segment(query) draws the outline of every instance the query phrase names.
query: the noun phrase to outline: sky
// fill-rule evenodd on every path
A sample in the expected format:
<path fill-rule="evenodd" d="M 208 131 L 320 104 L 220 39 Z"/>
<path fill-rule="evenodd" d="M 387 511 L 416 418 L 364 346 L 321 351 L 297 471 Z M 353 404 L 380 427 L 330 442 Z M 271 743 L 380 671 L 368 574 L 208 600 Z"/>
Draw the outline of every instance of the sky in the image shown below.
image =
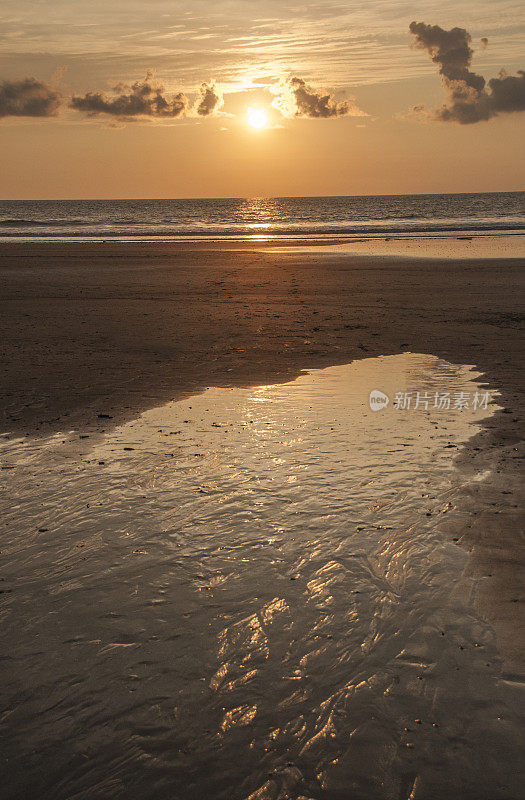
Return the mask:
<path fill-rule="evenodd" d="M 524 188 L 525 22 L 523 4 L 514 0 L 437 0 L 300 1 L 280 0 L 169 0 L 3 0 L 0 9 L 0 199 L 302 196 L 517 190 Z"/>

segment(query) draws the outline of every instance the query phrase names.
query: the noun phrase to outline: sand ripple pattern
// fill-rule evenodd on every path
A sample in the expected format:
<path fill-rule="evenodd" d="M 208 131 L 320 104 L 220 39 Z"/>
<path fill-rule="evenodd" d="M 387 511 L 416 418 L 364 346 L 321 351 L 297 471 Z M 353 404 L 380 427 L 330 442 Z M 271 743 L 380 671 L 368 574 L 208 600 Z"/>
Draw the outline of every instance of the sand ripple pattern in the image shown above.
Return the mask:
<path fill-rule="evenodd" d="M 502 680 L 493 631 L 476 616 L 471 601 L 475 585 L 461 575 L 468 556 L 447 535 L 448 521 L 461 519 L 461 479 L 452 462 L 459 446 L 477 431 L 482 412 L 368 410 L 370 389 L 476 390 L 474 373 L 431 356 L 404 354 L 315 371 L 289 384 L 242 390 L 212 389 L 197 397 L 157 409 L 91 443 L 69 433 L 41 442 L 3 437 L 1 445 L 2 514 L 0 603 L 3 703 L 0 724 L 4 756 L 2 797 L 71 800 L 122 798 L 249 800 L 387 800 L 455 797 L 492 800 L 519 797 L 519 777 L 512 768 L 521 748 L 514 712 L 517 688 Z"/>

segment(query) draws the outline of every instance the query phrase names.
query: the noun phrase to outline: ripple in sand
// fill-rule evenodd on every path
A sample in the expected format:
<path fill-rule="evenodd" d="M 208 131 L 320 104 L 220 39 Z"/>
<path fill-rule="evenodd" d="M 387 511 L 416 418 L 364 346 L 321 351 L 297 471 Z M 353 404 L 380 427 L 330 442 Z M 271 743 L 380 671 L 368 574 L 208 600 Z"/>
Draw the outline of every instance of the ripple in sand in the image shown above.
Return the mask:
<path fill-rule="evenodd" d="M 7 715 L 1 721 L 7 735 L 8 788 L 15 797 L 38 788 L 39 797 L 121 797 L 132 789 L 135 798 L 211 797 L 216 798 L 413 798 L 514 796 L 516 776 L 507 767 L 518 754 L 512 691 L 498 680 L 498 655 L 491 629 L 476 617 L 469 599 L 474 586 L 461 577 L 467 556 L 446 533 L 447 520 L 461 520 L 461 479 L 452 462 L 460 444 L 473 436 L 486 412 L 369 410 L 369 390 L 476 391 L 475 373 L 431 356 L 404 354 L 311 372 L 288 384 L 242 390 L 212 389 L 197 397 L 150 411 L 93 443 L 83 443 L 83 456 L 73 456 L 63 434 L 47 441 L 3 440 L 1 458 L 14 469 L 1 473 L 11 499 L 3 505 L 3 588 L 1 609 Z"/>

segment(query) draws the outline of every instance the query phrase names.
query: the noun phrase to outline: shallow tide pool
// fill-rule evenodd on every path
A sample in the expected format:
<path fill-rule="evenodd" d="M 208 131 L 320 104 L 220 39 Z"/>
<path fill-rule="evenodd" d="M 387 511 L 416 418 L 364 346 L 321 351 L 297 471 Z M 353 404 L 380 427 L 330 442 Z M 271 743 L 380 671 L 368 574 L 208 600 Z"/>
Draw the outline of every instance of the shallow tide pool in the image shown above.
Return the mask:
<path fill-rule="evenodd" d="M 471 369 L 422 354 L 401 354 L 309 372 L 291 383 L 245 389 L 210 389 L 200 395 L 148 411 L 138 419 L 91 441 L 69 431 L 42 441 L 3 435 L 0 445 L 2 489 L 0 616 L 2 695 L 2 797 L 77 800 L 116 798 L 251 800 L 398 800 L 518 798 L 520 786 L 511 766 L 520 753 L 511 691 L 500 678 L 500 660 L 492 629 L 476 616 L 471 599 L 476 585 L 462 575 L 469 554 L 457 546 L 447 528 L 462 522 L 461 494 L 467 480 L 488 480 L 486 473 L 468 478 L 454 467 L 454 457 L 496 407 L 472 409 L 473 397 L 484 392 Z M 468 395 L 469 408 L 433 408 L 435 392 Z M 368 395 L 375 388 L 391 397 L 388 407 L 373 412 Z M 394 408 L 396 392 L 412 392 L 411 409 Z M 429 407 L 414 408 L 416 391 L 430 395 Z"/>

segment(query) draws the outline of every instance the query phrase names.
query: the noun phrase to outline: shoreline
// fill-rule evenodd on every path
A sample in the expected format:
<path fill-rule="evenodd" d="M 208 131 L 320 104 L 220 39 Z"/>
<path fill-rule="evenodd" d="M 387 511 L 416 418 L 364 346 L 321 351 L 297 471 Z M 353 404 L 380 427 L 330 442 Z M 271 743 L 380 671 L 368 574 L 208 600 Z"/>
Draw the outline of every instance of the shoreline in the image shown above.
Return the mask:
<path fill-rule="evenodd" d="M 467 576 L 474 579 L 475 601 L 480 615 L 495 627 L 505 660 L 503 676 L 512 681 L 524 675 L 525 651 L 515 632 L 523 616 L 520 580 L 524 551 L 519 536 L 519 446 L 521 427 L 523 341 L 518 341 L 520 315 L 516 313 L 516 298 L 523 289 L 524 258 L 423 259 L 330 252 L 331 256 L 289 248 L 275 253 L 275 243 L 189 244 L 92 243 L 0 244 L 0 272 L 3 278 L 1 331 L 3 344 L 2 429 L 23 435 L 42 436 L 71 428 L 90 442 L 105 431 L 169 400 L 186 398 L 211 386 L 245 386 L 286 382 L 308 369 L 347 363 L 362 358 L 406 352 L 427 352 L 453 363 L 475 365 L 489 389 L 498 389 L 502 408 L 460 452 L 455 462 L 465 475 L 491 468 L 490 485 L 470 483 L 462 499 L 469 522 L 450 535 L 471 552 Z"/>
<path fill-rule="evenodd" d="M 235 245 L 251 246 L 256 245 L 270 245 L 309 251 L 312 247 L 329 248 L 343 247 L 356 244 L 367 246 L 376 246 L 384 242 L 430 243 L 435 242 L 443 243 L 463 241 L 502 240 L 525 239 L 525 228 L 481 229 L 466 229 L 426 231 L 400 231 L 371 233 L 365 232 L 337 233 L 309 233 L 305 232 L 289 233 L 269 232 L 216 235 L 202 234 L 161 234 L 157 235 L 145 234 L 95 234 L 83 236 L 77 233 L 67 234 L 53 234 L 46 236 L 15 234 L 0 234 L 0 247 L 4 245 L 71 245 L 84 244 L 119 245 L 143 244 L 212 246 Z M 525 246 L 522 242 L 519 257 L 523 255 Z"/>

